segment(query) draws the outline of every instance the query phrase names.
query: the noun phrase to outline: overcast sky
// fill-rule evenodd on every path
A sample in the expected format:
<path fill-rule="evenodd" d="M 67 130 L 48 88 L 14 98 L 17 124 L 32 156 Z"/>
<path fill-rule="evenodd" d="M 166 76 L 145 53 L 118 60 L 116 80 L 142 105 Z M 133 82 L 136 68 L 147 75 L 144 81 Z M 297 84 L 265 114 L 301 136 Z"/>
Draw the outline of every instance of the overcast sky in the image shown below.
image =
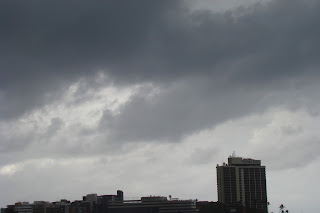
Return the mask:
<path fill-rule="evenodd" d="M 71 200 L 80 199 L 87 193 L 115 194 L 117 189 L 122 189 L 126 198 L 154 195 L 172 196 L 187 199 L 217 201 L 216 182 L 216 165 L 224 162 L 233 151 L 239 156 L 260 159 L 267 169 L 267 188 L 271 211 L 275 211 L 282 202 L 292 213 L 315 212 L 319 202 L 320 150 L 320 59 L 320 0 L 156 0 L 76 1 L 39 1 L 0 1 L 0 170 L 0 207 L 16 202 L 40 200 L 54 201 L 64 198 Z"/>

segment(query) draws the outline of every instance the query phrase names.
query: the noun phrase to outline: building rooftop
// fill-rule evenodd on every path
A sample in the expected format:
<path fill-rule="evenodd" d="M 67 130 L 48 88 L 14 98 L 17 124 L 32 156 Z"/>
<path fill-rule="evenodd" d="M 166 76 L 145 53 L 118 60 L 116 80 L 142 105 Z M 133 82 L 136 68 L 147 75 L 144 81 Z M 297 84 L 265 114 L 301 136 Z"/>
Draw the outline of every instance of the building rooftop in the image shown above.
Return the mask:
<path fill-rule="evenodd" d="M 230 156 L 228 159 L 228 164 L 224 163 L 223 162 L 222 166 L 261 166 L 261 160 L 257 160 L 250 158 L 245 158 L 233 156 Z"/>

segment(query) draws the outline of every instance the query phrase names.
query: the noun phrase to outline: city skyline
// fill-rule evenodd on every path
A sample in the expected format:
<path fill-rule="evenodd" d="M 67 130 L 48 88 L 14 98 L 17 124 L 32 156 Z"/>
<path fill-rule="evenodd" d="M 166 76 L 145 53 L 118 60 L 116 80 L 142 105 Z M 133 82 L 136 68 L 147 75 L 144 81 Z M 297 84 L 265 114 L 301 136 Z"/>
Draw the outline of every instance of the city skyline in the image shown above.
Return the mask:
<path fill-rule="evenodd" d="M 205 201 L 200 201 L 196 199 L 191 199 L 185 200 L 172 197 L 171 195 L 167 196 L 148 196 L 137 199 L 125 199 L 123 190 L 117 190 L 116 194 L 99 195 L 95 194 L 89 194 L 82 196 L 82 200 L 77 200 L 71 201 L 66 199 L 62 199 L 52 202 L 40 200 L 41 201 L 25 202 L 16 202 L 13 204 L 8 204 L 5 208 L 1 208 L 1 213 L 210 213 L 214 212 L 216 213 L 235 212 L 262 213 L 267 211 L 257 207 L 259 206 L 252 207 L 250 202 L 250 208 L 247 204 L 241 205 L 236 202 L 232 203 Z"/>
<path fill-rule="evenodd" d="M 176 198 L 158 196 L 141 197 L 139 200 L 125 200 L 123 194 L 123 190 L 117 190 L 117 195 L 104 195 L 90 194 L 83 196 L 83 200 L 76 200 L 72 202 L 66 199 L 62 199 L 56 202 L 36 201 L 32 203 L 24 202 L 18 202 L 13 205 L 7 205 L 7 208 L 2 208 L 0 213 L 195 213 L 199 212 L 198 203 L 194 200 L 180 200 Z"/>
<path fill-rule="evenodd" d="M 93 206 L 92 202 L 100 203 L 96 201 L 103 197 L 107 197 L 107 200 L 112 199 L 109 201 L 116 201 L 115 206 L 110 208 L 118 208 L 118 201 L 125 202 L 129 204 L 140 200 L 149 199 L 153 199 L 157 202 L 163 198 L 169 201 L 175 201 L 179 202 L 190 201 L 195 201 L 194 205 L 199 202 L 199 205 L 207 205 L 212 202 L 230 205 L 231 203 L 231 209 L 237 207 L 239 204 L 243 207 L 251 209 L 261 210 L 268 212 L 267 188 L 266 183 L 265 166 L 261 166 L 261 160 L 257 160 L 250 158 L 244 158 L 236 155 L 234 150 L 232 154 L 228 158 L 228 163 L 223 162 L 222 165 L 217 164 L 217 174 L 216 178 L 218 199 L 216 201 L 208 200 L 200 200 L 197 198 L 186 199 L 172 198 L 172 195 L 165 196 L 161 195 L 154 195 L 138 197 L 124 197 L 122 190 L 117 190 L 117 195 L 98 195 L 95 193 L 90 193 L 83 197 L 82 201 L 91 203 L 87 210 L 84 212 L 72 212 L 75 213 L 93 213 Z M 49 208 L 58 207 L 56 210 L 47 210 L 53 213 L 69 213 L 69 209 L 64 209 L 60 212 L 59 206 L 74 205 L 81 200 L 77 199 L 72 202 L 65 198 L 61 198 L 60 200 L 52 201 L 47 201 L 41 200 L 31 202 L 29 201 L 17 201 L 12 204 L 6 204 L 7 207 L 15 205 L 17 209 L 17 213 L 42 213 L 43 209 L 42 208 L 35 210 L 33 206 L 43 205 Z M 260 199 L 264 200 L 265 206 L 262 204 L 263 207 L 259 207 L 260 202 L 251 204 L 252 200 Z M 256 190 L 257 190 L 266 194 L 255 198 Z M 260 175 L 259 181 L 255 180 L 255 175 L 257 168 Z M 247 185 L 251 185 L 254 187 L 259 187 L 261 188 L 252 191 L 248 187 Z M 14 213 L 12 212 L 6 212 L 6 206 L 4 209 L 5 213 Z M 261 171 L 263 174 L 264 179 L 261 179 Z M 230 185 L 225 186 L 225 184 L 230 181 Z M 154 204 L 161 207 L 164 204 Z M 250 176 L 252 178 L 251 182 L 255 185 L 250 184 Z M 224 190 L 231 189 L 230 193 Z M 230 171 L 231 167 L 235 171 Z M 134 205 L 129 207 L 130 209 L 136 205 Z M 231 194 L 234 190 L 234 195 Z M 249 200 L 246 196 L 251 198 Z M 262 189 L 261 184 L 263 185 Z"/>
<path fill-rule="evenodd" d="M 132 198 L 124 197 L 122 190 L 117 190 L 117 195 L 98 195 L 95 193 L 88 194 L 82 197 L 82 202 L 90 202 L 87 212 L 71 212 L 74 213 L 93 213 L 94 211 L 92 202 L 96 202 L 94 205 L 101 203 L 102 197 L 107 197 L 107 200 L 116 201 L 115 208 L 117 208 L 117 202 L 119 201 L 129 203 L 135 202 L 139 200 L 150 199 L 155 199 L 155 201 L 159 201 L 164 198 L 169 201 L 181 201 L 183 202 L 189 200 L 194 201 L 196 205 L 197 201 L 201 205 L 206 204 L 211 202 L 234 205 L 234 207 L 240 204 L 244 207 L 260 210 L 262 208 L 256 204 L 251 204 L 251 200 L 261 199 L 265 199 L 265 209 L 267 213 L 267 195 L 265 171 L 265 166 L 261 166 L 261 160 L 255 160 L 251 158 L 244 158 L 235 155 L 235 151 L 228 158 L 228 165 L 224 161 L 222 165 L 217 164 L 217 175 L 216 179 L 218 187 L 217 188 L 218 197 L 217 201 L 201 200 L 197 198 L 189 199 L 185 200 L 177 198 L 173 198 L 172 195 L 165 196 L 161 195 L 151 195 L 148 197 L 141 197 L 141 199 L 137 197 Z M 49 201 L 39 200 L 31 202 L 32 201 L 17 201 L 12 204 L 6 204 L 6 207 L 0 207 L 5 211 L 0 213 L 13 213 L 7 210 L 10 206 L 14 206 L 15 211 L 14 213 L 40 213 L 47 212 L 42 208 L 58 208 L 55 210 L 47 210 L 50 211 L 54 211 L 51 213 L 69 213 L 70 207 L 64 209 L 60 212 L 60 206 L 71 206 L 80 201 L 79 199 L 70 202 L 67 198 L 62 198 L 56 201 Z M 259 181 L 262 183 L 256 182 L 258 181 L 253 179 L 250 181 L 256 185 L 253 187 L 263 184 L 264 188 L 257 189 L 262 192 L 266 194 L 261 197 L 255 197 L 256 190 L 252 191 L 244 185 L 251 184 L 246 179 L 250 179 L 249 174 L 255 176 L 254 172 L 250 172 L 250 169 L 262 171 L 264 179 Z M 235 170 L 231 176 L 230 170 L 231 166 Z M 242 178 L 242 185 L 238 186 Z M 224 190 L 231 189 L 230 193 Z M 232 190 L 234 190 L 235 195 L 232 195 Z M 245 196 L 250 197 L 250 199 L 246 199 Z M 224 168 L 228 169 L 227 173 Z M 158 206 L 162 206 L 161 202 Z M 245 192 L 243 195 L 241 191 Z M 225 186 L 226 182 L 228 186 Z M 229 181 L 231 181 L 229 186 Z M 261 180 L 261 173 L 260 178 Z"/>
<path fill-rule="evenodd" d="M 112 192 L 122 188 L 128 197 L 158 195 L 217 201 L 216 164 L 223 162 L 234 150 L 237 155 L 261 160 L 267 168 L 267 177 L 269 212 L 276 212 L 282 202 L 292 213 L 316 212 L 319 190 L 316 186 L 320 172 L 320 138 L 318 128 L 320 124 L 320 32 L 318 28 L 320 17 L 320 1 L 312 0 L 109 0 L 99 2 L 75 1 L 0 1 L 0 190 L 0 207 L 16 201 L 47 200 L 58 200 L 61 196 L 73 201 L 81 194 Z"/>

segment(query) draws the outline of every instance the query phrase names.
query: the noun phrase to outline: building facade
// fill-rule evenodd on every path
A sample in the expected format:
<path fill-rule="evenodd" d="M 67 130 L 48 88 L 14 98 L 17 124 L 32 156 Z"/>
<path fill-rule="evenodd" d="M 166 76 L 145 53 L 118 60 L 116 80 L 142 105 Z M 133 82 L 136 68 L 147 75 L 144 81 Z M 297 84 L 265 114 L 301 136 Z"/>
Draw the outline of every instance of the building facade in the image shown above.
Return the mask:
<path fill-rule="evenodd" d="M 225 204 L 231 204 L 235 205 L 240 204 L 247 208 L 259 209 L 263 211 L 263 212 L 267 212 L 267 198 L 266 181 L 266 177 L 265 166 L 261 166 L 261 161 L 248 158 L 249 159 L 233 156 L 228 157 L 228 164 L 223 163 L 221 166 L 217 165 L 217 181 L 218 197 L 218 201 Z"/>
<path fill-rule="evenodd" d="M 168 200 L 167 197 L 157 196 L 151 196 L 149 197 L 142 197 L 141 200 L 128 200 L 121 202 L 110 202 L 108 208 L 108 213 L 198 213 L 198 209 L 196 207 L 196 200 L 186 200 L 172 199 Z"/>

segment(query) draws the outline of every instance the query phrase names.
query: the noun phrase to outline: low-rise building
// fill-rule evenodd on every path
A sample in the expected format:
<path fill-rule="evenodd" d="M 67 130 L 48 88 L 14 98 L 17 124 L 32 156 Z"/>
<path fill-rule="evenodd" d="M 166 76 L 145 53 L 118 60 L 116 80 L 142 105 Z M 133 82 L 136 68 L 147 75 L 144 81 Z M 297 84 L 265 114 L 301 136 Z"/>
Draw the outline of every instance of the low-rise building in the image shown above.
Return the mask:
<path fill-rule="evenodd" d="M 196 213 L 199 211 L 196 207 L 196 200 L 180 200 L 176 199 L 168 200 L 167 197 L 157 196 L 151 196 L 149 197 L 142 197 L 141 200 L 126 200 L 122 202 L 110 202 L 108 206 L 108 213 Z"/>

